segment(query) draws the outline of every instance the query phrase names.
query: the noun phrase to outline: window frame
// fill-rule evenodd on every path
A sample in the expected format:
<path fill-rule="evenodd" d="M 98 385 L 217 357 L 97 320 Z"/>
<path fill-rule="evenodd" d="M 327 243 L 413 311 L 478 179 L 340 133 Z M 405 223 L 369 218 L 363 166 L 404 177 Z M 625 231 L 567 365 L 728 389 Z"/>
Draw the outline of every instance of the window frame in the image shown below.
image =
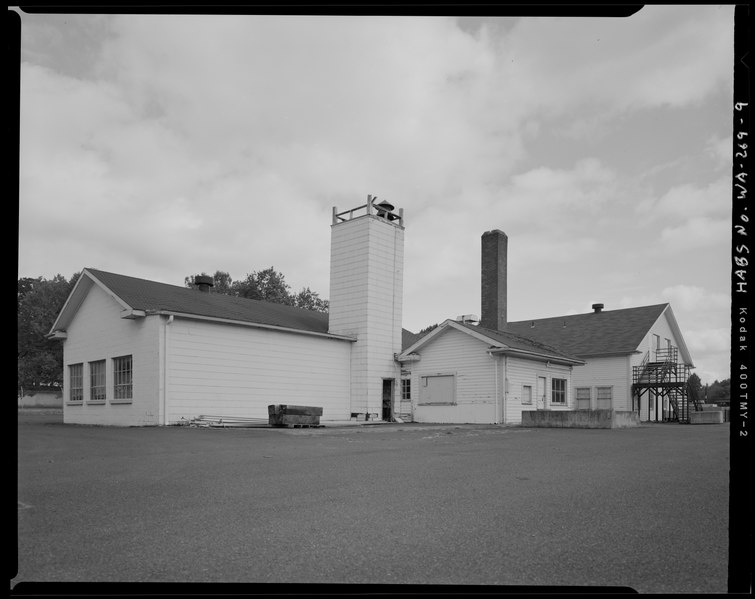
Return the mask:
<path fill-rule="evenodd" d="M 411 377 L 402 377 L 401 380 L 401 389 L 400 387 L 401 399 L 403 401 L 411 401 L 412 397 L 411 392 Z"/>
<path fill-rule="evenodd" d="M 104 403 L 107 399 L 107 361 L 104 359 L 91 361 L 88 363 L 89 377 L 89 396 L 88 403 Z"/>
<path fill-rule="evenodd" d="M 129 354 L 112 358 L 113 376 L 113 398 L 110 403 L 129 403 L 133 401 L 133 355 Z M 124 368 L 120 367 L 122 361 L 128 360 L 128 367 Z M 126 377 L 128 382 L 118 382 L 122 377 Z M 127 391 L 127 395 L 119 396 L 121 391 Z"/>
<path fill-rule="evenodd" d="M 591 409 L 592 405 L 592 388 L 588 386 L 575 387 L 575 405 L 576 409 L 584 409 L 580 407 L 580 403 L 586 399 L 588 403 L 588 409 Z M 580 397 L 581 390 L 582 392 L 587 391 L 587 397 Z"/>
<path fill-rule="evenodd" d="M 68 365 L 69 377 L 68 402 L 71 402 L 75 405 L 79 405 L 83 403 L 84 397 L 84 365 L 83 361 L 78 363 Z M 75 370 L 79 371 L 76 373 L 73 371 Z"/>
<path fill-rule="evenodd" d="M 533 385 L 529 384 L 530 385 L 524 384 L 522 386 L 522 396 L 521 394 L 522 399 L 521 401 L 522 405 L 533 405 L 533 400 L 534 396 L 533 389 Z M 529 389 L 529 401 L 526 400 L 526 396 L 525 389 Z"/>
<path fill-rule="evenodd" d="M 552 405 L 565 406 L 567 405 L 567 382 L 568 382 L 566 378 L 555 377 L 551 377 L 551 393 L 550 402 Z M 563 389 L 556 389 L 556 383 L 563 383 Z M 562 397 L 562 399 L 557 399 L 557 397 Z"/>
<path fill-rule="evenodd" d="M 598 409 L 611 409 L 613 402 L 613 385 L 602 385 L 595 387 L 596 391 L 596 405 Z M 606 391 L 604 390 L 608 390 L 608 397 L 601 397 L 601 391 Z M 601 401 L 604 402 L 607 400 L 608 402 L 608 407 L 601 406 Z"/>

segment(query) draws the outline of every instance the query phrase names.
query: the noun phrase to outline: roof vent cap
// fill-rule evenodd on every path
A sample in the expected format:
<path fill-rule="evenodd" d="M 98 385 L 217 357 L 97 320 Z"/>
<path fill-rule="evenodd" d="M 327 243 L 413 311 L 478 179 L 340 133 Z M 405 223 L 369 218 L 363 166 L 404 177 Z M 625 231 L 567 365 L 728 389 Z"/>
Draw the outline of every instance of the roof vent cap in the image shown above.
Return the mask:
<path fill-rule="evenodd" d="M 457 316 L 456 321 L 463 323 L 475 324 L 479 323 L 479 316 L 472 314 L 465 314 Z"/>
<path fill-rule="evenodd" d="M 596 304 L 592 304 L 592 308 L 594 311 L 594 313 L 599 313 L 603 310 L 604 306 L 604 304 L 600 303 L 594 303 Z"/>
<path fill-rule="evenodd" d="M 212 277 L 207 275 L 196 275 L 194 279 L 194 283 L 201 292 L 209 292 L 211 287 L 214 286 L 214 281 Z"/>

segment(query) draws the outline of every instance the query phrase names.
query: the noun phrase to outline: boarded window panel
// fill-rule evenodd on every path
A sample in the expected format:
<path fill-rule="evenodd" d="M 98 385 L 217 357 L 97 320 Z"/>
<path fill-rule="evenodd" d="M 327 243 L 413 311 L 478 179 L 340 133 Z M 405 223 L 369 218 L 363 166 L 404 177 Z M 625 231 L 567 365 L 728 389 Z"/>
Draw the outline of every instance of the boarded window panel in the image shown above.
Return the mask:
<path fill-rule="evenodd" d="M 591 391 L 589 387 L 579 387 L 575 389 L 576 393 L 576 409 L 590 409 Z"/>
<path fill-rule="evenodd" d="M 422 383 L 421 396 L 419 404 L 428 405 L 455 405 L 455 392 L 454 375 L 435 375 L 422 377 Z"/>
<path fill-rule="evenodd" d="M 532 405 L 532 386 L 524 385 L 522 389 L 522 404 L 527 405 Z"/>
<path fill-rule="evenodd" d="M 597 387 L 596 389 L 597 409 L 611 409 L 612 405 L 612 387 Z"/>

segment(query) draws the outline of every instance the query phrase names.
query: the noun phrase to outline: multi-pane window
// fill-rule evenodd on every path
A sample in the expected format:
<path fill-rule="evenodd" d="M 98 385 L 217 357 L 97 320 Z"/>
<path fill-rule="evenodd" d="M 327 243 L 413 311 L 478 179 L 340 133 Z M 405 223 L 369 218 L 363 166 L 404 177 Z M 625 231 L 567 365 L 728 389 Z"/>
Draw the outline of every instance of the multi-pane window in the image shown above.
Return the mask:
<path fill-rule="evenodd" d="M 551 402 L 554 404 L 566 404 L 566 379 L 554 378 L 552 380 L 552 385 Z"/>
<path fill-rule="evenodd" d="M 576 409 L 590 409 L 591 393 L 590 387 L 578 387 L 575 389 Z"/>
<path fill-rule="evenodd" d="M 78 364 L 69 365 L 69 401 L 83 401 L 83 363 Z"/>
<path fill-rule="evenodd" d="M 106 399 L 106 364 L 105 360 L 100 360 L 89 363 L 90 383 L 90 400 L 102 400 Z"/>
<path fill-rule="evenodd" d="M 132 365 L 132 355 L 114 358 L 113 361 L 114 397 L 114 399 L 130 399 L 133 397 L 132 392 L 132 378 L 133 374 Z"/>
<path fill-rule="evenodd" d="M 598 409 L 610 409 L 612 406 L 612 387 L 608 386 L 603 386 L 601 387 L 597 387 L 596 390 L 597 405 Z"/>
<path fill-rule="evenodd" d="M 401 378 L 401 399 L 408 401 L 411 399 L 411 378 Z"/>
<path fill-rule="evenodd" d="M 522 388 L 522 404 L 527 405 L 532 405 L 532 391 L 533 389 L 531 385 L 524 385 Z"/>

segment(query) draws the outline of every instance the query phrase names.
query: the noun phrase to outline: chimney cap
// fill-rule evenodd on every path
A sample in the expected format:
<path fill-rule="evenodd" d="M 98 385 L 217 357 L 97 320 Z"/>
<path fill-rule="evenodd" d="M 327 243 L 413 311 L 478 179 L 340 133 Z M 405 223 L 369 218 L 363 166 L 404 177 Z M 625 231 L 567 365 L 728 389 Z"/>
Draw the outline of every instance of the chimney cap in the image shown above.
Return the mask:
<path fill-rule="evenodd" d="M 592 304 L 592 308 L 596 314 L 602 311 L 604 307 L 604 304 L 602 303 L 594 303 L 596 304 Z"/>

